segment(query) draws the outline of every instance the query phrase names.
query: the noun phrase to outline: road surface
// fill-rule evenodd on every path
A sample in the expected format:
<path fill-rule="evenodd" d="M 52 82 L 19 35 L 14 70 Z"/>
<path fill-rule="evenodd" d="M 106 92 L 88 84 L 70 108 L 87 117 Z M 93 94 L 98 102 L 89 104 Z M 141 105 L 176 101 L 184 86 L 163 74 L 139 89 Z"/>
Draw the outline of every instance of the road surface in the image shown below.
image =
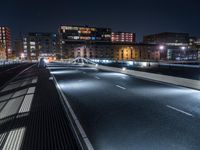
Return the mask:
<path fill-rule="evenodd" d="M 95 150 L 199 150 L 200 146 L 200 93 L 199 91 L 172 85 L 141 79 L 131 76 L 119 73 L 104 71 L 78 65 L 72 65 L 51 63 L 53 64 L 49 64 L 49 68 L 57 80 L 60 86 L 82 126 L 92 145 Z"/>

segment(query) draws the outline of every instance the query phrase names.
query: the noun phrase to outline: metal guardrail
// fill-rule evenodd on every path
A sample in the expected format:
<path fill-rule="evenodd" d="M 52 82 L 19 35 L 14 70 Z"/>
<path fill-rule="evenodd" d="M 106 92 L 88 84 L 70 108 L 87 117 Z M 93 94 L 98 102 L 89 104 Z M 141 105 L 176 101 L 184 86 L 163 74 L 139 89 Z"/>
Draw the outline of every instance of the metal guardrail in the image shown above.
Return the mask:
<path fill-rule="evenodd" d="M 14 64 L 19 64 L 24 62 L 21 61 L 7 61 L 3 60 L 2 62 L 0 59 L 0 67 L 2 67 Z"/>

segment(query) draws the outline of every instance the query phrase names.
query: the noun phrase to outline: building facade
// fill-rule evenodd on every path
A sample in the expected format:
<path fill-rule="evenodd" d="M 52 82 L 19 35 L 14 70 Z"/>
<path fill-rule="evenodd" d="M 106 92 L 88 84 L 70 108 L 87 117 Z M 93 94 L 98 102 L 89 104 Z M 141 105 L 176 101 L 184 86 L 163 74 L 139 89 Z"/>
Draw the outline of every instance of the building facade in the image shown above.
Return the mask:
<path fill-rule="evenodd" d="M 115 59 L 119 60 L 128 59 L 126 60 L 135 58 L 135 56 L 133 57 L 132 51 L 135 52 L 132 47 L 127 46 L 128 43 L 130 45 L 135 43 L 135 33 L 125 32 L 114 32 L 109 28 L 101 28 L 85 26 L 74 26 L 64 25 L 59 27 L 58 32 L 59 30 L 60 46 L 60 56 L 64 59 L 80 57 L 95 59 Z M 122 56 L 121 51 L 124 47 L 128 47 L 127 49 L 131 49 L 129 54 L 124 54 L 122 58 L 117 56 L 118 55 Z M 128 58 L 124 56 L 129 55 Z"/>
<path fill-rule="evenodd" d="M 110 42 L 111 40 L 111 29 L 109 28 L 101 28 L 85 26 L 72 26 L 64 25 L 59 27 L 59 31 L 58 31 L 60 36 L 63 41 L 95 41 Z"/>
<path fill-rule="evenodd" d="M 112 32 L 111 37 L 111 41 L 114 43 L 135 43 L 136 41 L 136 37 L 135 33 L 127 32 Z"/>
<path fill-rule="evenodd" d="M 41 57 L 48 57 L 56 55 L 57 49 L 57 35 L 54 33 L 27 33 L 22 36 L 23 53 L 23 57 L 28 60 L 37 60 Z M 19 47 L 20 47 L 19 43 L 18 46 Z"/>
<path fill-rule="evenodd" d="M 118 43 L 106 42 L 76 41 L 67 41 L 69 42 L 65 42 L 65 46 L 60 53 L 61 53 L 63 59 L 71 59 L 79 57 L 94 59 L 105 60 L 128 61 L 126 60 L 152 60 L 156 61 L 160 59 L 159 46 L 158 46 L 154 44 L 144 44 L 128 43 L 130 44 L 124 43 Z"/>
<path fill-rule="evenodd" d="M 192 37 L 190 37 L 188 33 L 178 33 L 169 32 L 165 32 L 161 33 L 144 36 L 143 41 L 144 43 L 149 44 L 157 44 L 163 47 L 160 49 L 161 59 L 166 60 L 197 60 L 198 58 L 198 54 L 195 42 L 196 39 Z"/>
<path fill-rule="evenodd" d="M 1 46 L 2 44 L 5 50 L 6 55 L 6 59 L 12 58 L 11 42 L 11 33 L 9 28 L 4 26 L 0 26 L 0 40 Z"/>

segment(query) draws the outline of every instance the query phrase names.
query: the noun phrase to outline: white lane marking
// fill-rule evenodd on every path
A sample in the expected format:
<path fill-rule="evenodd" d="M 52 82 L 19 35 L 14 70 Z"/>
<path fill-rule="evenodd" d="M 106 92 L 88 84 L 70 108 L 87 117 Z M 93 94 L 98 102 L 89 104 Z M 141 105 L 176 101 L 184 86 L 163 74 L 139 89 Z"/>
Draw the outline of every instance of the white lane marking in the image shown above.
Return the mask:
<path fill-rule="evenodd" d="M 94 77 L 99 80 L 101 79 L 97 76 Z"/>
<path fill-rule="evenodd" d="M 19 113 L 23 113 L 31 111 L 30 110 L 33 98 L 34 95 L 32 94 L 30 95 L 26 95 L 23 102 L 19 111 Z"/>
<path fill-rule="evenodd" d="M 5 138 L 6 138 L 7 132 L 6 132 L 2 134 L 0 134 L 0 145 L 2 145 Z"/>
<path fill-rule="evenodd" d="M 189 116 L 193 117 L 193 115 L 192 114 L 179 109 L 169 105 L 166 105 L 166 107 L 167 107 L 174 110 Z"/>
<path fill-rule="evenodd" d="M 30 89 L 29 87 L 27 94 L 34 94 L 35 92 L 35 88 L 37 87 L 31 87 Z"/>
<path fill-rule="evenodd" d="M 121 89 L 125 90 L 126 88 L 119 85 L 117 85 L 115 86 Z"/>
<path fill-rule="evenodd" d="M 19 128 L 21 129 L 16 129 L 12 131 L 11 130 L 8 136 L 4 145 L 3 150 L 10 150 L 8 149 L 20 150 L 22 142 L 24 136 L 25 128 Z"/>

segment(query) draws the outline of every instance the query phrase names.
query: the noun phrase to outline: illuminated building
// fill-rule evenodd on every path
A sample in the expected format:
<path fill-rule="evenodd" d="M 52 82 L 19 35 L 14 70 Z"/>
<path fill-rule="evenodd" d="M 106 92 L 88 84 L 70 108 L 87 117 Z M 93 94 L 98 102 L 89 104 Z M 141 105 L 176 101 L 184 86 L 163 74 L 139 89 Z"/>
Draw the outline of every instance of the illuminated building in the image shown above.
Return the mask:
<path fill-rule="evenodd" d="M 27 33 L 22 36 L 23 48 L 23 53 L 25 58 L 29 60 L 38 60 L 38 58 L 43 57 L 47 57 L 54 56 L 56 53 L 57 35 L 53 33 Z"/>
<path fill-rule="evenodd" d="M 111 38 L 112 42 L 127 43 L 135 43 L 136 41 L 136 37 L 135 33 L 127 32 L 112 32 Z"/>
<path fill-rule="evenodd" d="M 62 39 L 62 40 L 67 41 L 98 41 L 107 42 L 111 41 L 111 29 L 109 28 L 100 28 L 85 26 L 67 26 L 64 25 L 59 27 L 59 34 Z"/>
<path fill-rule="evenodd" d="M 3 46 L 5 49 L 6 57 L 7 59 L 12 58 L 11 42 L 11 36 L 10 29 L 9 28 L 4 26 L 0 26 L 0 42 Z"/>
<path fill-rule="evenodd" d="M 152 60 L 156 61 L 160 59 L 160 57 L 159 46 L 155 44 L 113 44 L 114 54 L 114 60 L 120 61 L 135 60 Z"/>
<path fill-rule="evenodd" d="M 198 56 L 196 47 L 194 43 L 195 43 L 195 38 L 190 37 L 188 33 L 178 33 L 168 32 L 165 32 L 161 33 L 144 36 L 143 41 L 144 43 L 149 44 L 155 44 L 164 45 L 164 49 L 160 50 L 162 54 L 161 57 L 161 59 L 166 60 L 196 60 Z"/>
<path fill-rule="evenodd" d="M 65 59 L 73 59 L 77 57 L 81 57 L 93 59 L 109 60 L 116 60 L 120 61 L 127 60 L 136 60 L 147 59 L 158 60 L 160 57 L 159 53 L 158 46 L 154 44 L 135 44 L 136 38 L 135 33 L 125 32 L 111 32 L 111 28 L 100 28 L 84 26 L 69 26 L 59 26 L 59 37 L 60 57 L 58 58 Z"/>

